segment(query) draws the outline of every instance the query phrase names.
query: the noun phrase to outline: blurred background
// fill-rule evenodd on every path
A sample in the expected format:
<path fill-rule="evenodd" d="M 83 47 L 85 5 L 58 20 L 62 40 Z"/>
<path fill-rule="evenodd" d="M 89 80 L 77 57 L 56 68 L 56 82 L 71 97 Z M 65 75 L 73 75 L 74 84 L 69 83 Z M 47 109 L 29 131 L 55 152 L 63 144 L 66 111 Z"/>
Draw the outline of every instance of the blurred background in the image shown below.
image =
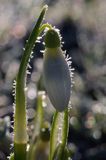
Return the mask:
<path fill-rule="evenodd" d="M 12 141 L 12 134 L 13 130 L 10 126 L 13 119 L 13 107 L 14 97 L 12 94 L 13 87 L 13 82 L 16 77 L 20 63 L 20 61 L 26 41 L 36 21 L 40 11 L 43 5 L 48 4 L 49 8 L 46 17 L 45 21 L 60 29 L 60 32 L 63 38 L 64 43 L 63 48 L 72 58 L 72 67 L 75 68 L 74 77 L 74 82 L 75 82 L 71 98 L 72 108 L 70 114 L 70 127 L 69 131 L 68 144 L 72 154 L 72 160 L 106 160 L 106 0 L 8 0 L 0 0 L 0 160 L 6 160 L 6 158 L 10 152 L 10 144 Z M 36 49 L 34 49 L 34 57 L 31 61 L 32 70 L 30 68 L 31 75 L 28 75 L 27 89 L 28 109 L 29 122 L 33 119 L 36 108 L 36 102 L 37 94 L 38 90 L 42 90 L 44 87 L 41 78 L 40 79 L 42 73 L 43 55 L 39 51 L 45 48 L 42 44 L 37 44 Z M 47 104 L 46 113 L 45 115 L 46 119 L 53 114 L 53 108 L 51 105 L 49 100 L 45 101 Z"/>

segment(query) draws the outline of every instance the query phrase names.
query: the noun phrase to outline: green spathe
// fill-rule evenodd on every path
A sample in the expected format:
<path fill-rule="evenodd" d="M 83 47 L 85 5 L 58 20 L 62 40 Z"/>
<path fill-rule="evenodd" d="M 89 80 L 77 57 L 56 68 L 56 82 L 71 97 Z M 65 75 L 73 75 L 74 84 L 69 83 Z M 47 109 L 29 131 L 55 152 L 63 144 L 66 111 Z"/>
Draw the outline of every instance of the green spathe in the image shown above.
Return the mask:
<path fill-rule="evenodd" d="M 45 37 L 45 46 L 48 48 L 53 48 L 60 47 L 60 43 L 61 45 L 60 40 L 60 36 L 56 30 L 54 29 L 49 29 L 46 34 Z"/>

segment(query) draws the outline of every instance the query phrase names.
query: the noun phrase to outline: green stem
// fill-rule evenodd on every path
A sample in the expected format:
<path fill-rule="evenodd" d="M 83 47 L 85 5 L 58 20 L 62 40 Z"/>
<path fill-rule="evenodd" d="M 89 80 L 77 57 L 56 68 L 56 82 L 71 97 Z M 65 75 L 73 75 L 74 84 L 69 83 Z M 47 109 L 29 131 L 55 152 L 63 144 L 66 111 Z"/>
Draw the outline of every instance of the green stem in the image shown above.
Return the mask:
<path fill-rule="evenodd" d="M 50 140 L 50 151 L 49 160 L 52 160 L 53 159 L 56 148 L 60 145 L 62 146 L 61 149 L 60 155 L 61 154 L 60 156 L 59 154 L 60 158 L 62 154 L 62 149 L 63 151 L 67 143 L 67 139 L 69 127 L 69 122 L 68 113 L 68 109 L 67 109 L 63 112 L 58 112 L 56 111 L 54 115 L 52 126 Z M 61 131 L 59 131 L 59 128 L 61 124 Z"/>
<path fill-rule="evenodd" d="M 26 143 L 22 144 L 24 143 L 14 143 L 14 157 L 15 159 L 13 160 L 26 160 L 27 155 L 26 152 Z"/>
<path fill-rule="evenodd" d="M 45 92 L 41 91 L 39 93 L 38 91 L 37 104 L 37 110 L 35 116 L 35 121 L 34 119 L 35 123 L 34 128 L 34 132 L 32 137 L 32 141 L 31 141 L 29 150 L 27 156 L 27 160 L 34 160 L 36 148 L 37 144 L 39 140 L 38 141 L 39 138 L 38 137 L 40 133 L 40 130 L 42 126 L 43 118 L 43 109 L 42 105 L 43 101 L 42 98 L 44 93 Z"/>
<path fill-rule="evenodd" d="M 46 29 L 44 28 L 52 29 L 52 26 L 50 24 L 46 23 L 47 24 L 43 24 L 40 28 L 39 31 L 40 33 Z"/>
<path fill-rule="evenodd" d="M 34 44 L 38 36 L 45 27 L 48 27 L 48 24 L 45 24 L 44 27 L 39 28 L 43 20 L 45 13 L 47 9 L 47 6 L 44 6 L 39 17 L 37 22 L 29 38 L 27 44 L 26 42 L 24 53 L 21 62 L 19 70 L 16 81 L 16 92 L 15 101 L 16 107 L 15 105 L 14 122 L 14 150 L 15 160 L 26 160 L 26 147 L 28 139 L 27 130 L 27 126 L 26 109 L 26 99 L 25 95 L 26 79 L 26 75 L 27 65 L 28 65 L 31 53 L 32 50 L 34 46 Z"/>
<path fill-rule="evenodd" d="M 64 112 L 64 122 L 63 126 L 62 139 L 62 143 L 64 147 L 65 147 L 65 146 L 67 143 L 67 139 L 69 128 L 69 119 L 68 114 L 68 110 L 67 108 Z"/>
<path fill-rule="evenodd" d="M 53 154 L 55 150 L 54 151 L 55 147 L 55 140 L 56 142 L 55 138 L 55 134 L 53 134 L 57 131 L 55 131 L 58 119 L 58 112 L 56 111 L 54 115 L 54 116 L 52 124 L 51 132 L 50 139 L 50 149 L 49 160 L 52 160 Z M 56 136 L 56 138 L 57 138 L 57 137 Z"/>

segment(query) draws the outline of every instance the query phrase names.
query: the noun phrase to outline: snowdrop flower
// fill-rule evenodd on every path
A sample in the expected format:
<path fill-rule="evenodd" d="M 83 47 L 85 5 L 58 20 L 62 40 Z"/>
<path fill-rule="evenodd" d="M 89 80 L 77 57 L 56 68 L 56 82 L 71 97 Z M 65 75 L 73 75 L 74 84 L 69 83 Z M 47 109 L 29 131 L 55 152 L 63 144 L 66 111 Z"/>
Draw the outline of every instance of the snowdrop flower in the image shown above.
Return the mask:
<path fill-rule="evenodd" d="M 61 46 L 61 38 L 59 32 L 54 28 L 49 30 L 48 30 L 45 35 L 45 44 L 44 59 L 43 76 L 44 80 L 44 84 L 47 91 L 47 93 L 52 104 L 55 108 L 57 111 L 61 112 L 65 110 L 65 108 L 67 108 L 69 103 L 71 91 L 71 79 L 69 66 L 66 60 L 64 55 L 64 51 L 62 51 Z"/>

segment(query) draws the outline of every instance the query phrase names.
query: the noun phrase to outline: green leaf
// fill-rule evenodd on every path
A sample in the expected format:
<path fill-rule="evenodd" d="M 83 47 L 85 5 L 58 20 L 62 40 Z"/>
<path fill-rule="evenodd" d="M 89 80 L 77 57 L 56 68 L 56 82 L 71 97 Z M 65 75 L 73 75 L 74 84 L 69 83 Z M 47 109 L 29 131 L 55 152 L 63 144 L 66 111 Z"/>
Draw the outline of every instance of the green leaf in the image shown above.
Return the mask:
<path fill-rule="evenodd" d="M 29 37 L 28 41 L 25 46 L 24 52 L 19 69 L 19 70 L 16 81 L 16 87 L 15 94 L 16 92 L 15 99 L 15 105 L 14 122 L 14 151 L 15 160 L 20 160 L 18 159 L 26 160 L 26 146 L 28 139 L 27 130 L 27 126 L 26 109 L 26 99 L 25 95 L 26 79 L 26 72 L 30 57 L 32 53 L 32 50 L 34 46 L 36 39 L 37 41 L 38 34 L 39 36 L 41 29 L 40 31 L 41 24 L 43 20 L 45 13 L 47 9 L 47 6 L 44 6 L 37 21 L 33 30 Z"/>

